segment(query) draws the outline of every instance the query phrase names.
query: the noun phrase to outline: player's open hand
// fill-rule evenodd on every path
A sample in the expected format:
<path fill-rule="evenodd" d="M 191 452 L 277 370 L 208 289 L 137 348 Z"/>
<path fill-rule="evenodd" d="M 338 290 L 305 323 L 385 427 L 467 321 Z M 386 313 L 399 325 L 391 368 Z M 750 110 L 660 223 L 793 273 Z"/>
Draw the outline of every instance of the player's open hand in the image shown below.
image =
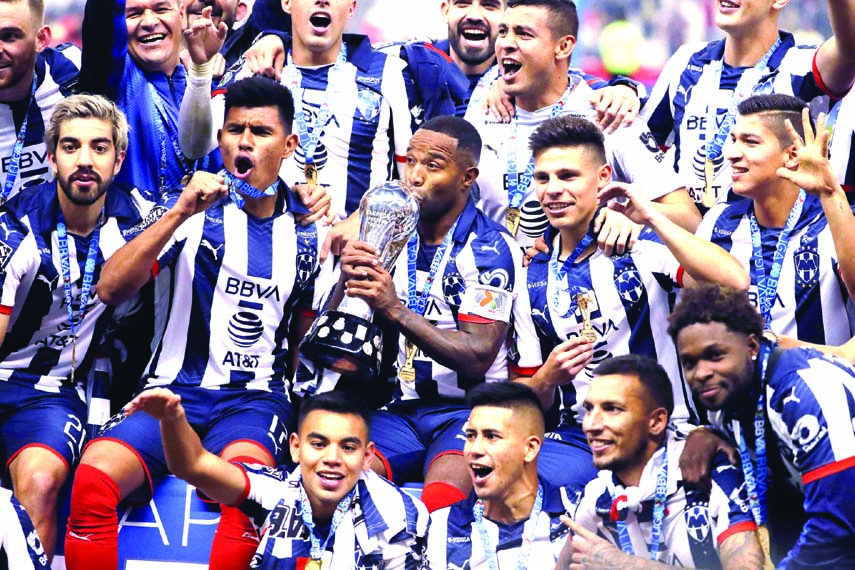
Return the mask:
<path fill-rule="evenodd" d="M 593 360 L 594 346 L 585 336 L 579 335 L 571 338 L 561 343 L 552 350 L 543 366 L 545 370 L 544 376 L 555 386 L 563 386 L 570 382 Z"/>
<path fill-rule="evenodd" d="M 594 230 L 597 234 L 598 247 L 608 256 L 614 254 L 621 255 L 633 249 L 643 226 L 634 222 L 623 214 L 610 208 L 602 208 L 595 221 Z"/>
<path fill-rule="evenodd" d="M 624 553 L 607 541 L 568 517 L 561 516 L 562 523 L 569 527 L 573 535 L 567 542 L 571 544 L 572 551 L 571 562 L 569 566 L 569 570 L 594 570 L 626 568 L 632 563 L 632 558 Z"/>
<path fill-rule="evenodd" d="M 640 110 L 640 100 L 635 90 L 626 85 L 615 85 L 595 90 L 591 96 L 591 105 L 597 110 L 597 124 L 605 133 L 612 133 L 622 126 L 627 126 L 633 123 Z"/>
<path fill-rule="evenodd" d="M 817 120 L 817 130 L 815 134 L 810 124 L 809 109 L 805 108 L 802 113 L 802 124 L 805 136 L 804 141 L 795 129 L 789 119 L 784 123 L 795 147 L 798 161 L 796 168 L 781 167 L 776 170 L 778 176 L 791 182 L 810 193 L 818 195 L 832 195 L 836 192 L 842 190 L 838 182 L 833 169 L 828 158 L 828 147 L 830 135 L 825 126 L 825 115 L 821 113 Z"/>
<path fill-rule="evenodd" d="M 509 123 L 515 115 L 515 103 L 513 97 L 507 95 L 504 89 L 505 84 L 503 78 L 499 76 L 491 85 L 488 93 L 483 103 L 483 106 L 486 114 L 490 114 L 498 120 L 504 123 Z"/>
<path fill-rule="evenodd" d="M 215 24 L 211 18 L 212 6 L 207 6 L 202 11 L 201 17 L 194 19 L 183 32 L 188 53 L 193 63 L 200 65 L 211 61 L 219 52 L 225 40 L 228 29 L 227 25 L 221 21 Z"/>
<path fill-rule="evenodd" d="M 277 35 L 265 35 L 255 42 L 244 54 L 244 58 L 251 72 L 255 74 L 268 76 L 277 80 L 281 80 L 282 72 L 284 67 L 286 55 L 282 41 Z"/>
<path fill-rule="evenodd" d="M 140 394 L 124 407 L 124 411 L 128 416 L 141 411 L 146 413 L 157 420 L 172 419 L 180 418 L 184 414 L 184 410 L 181 404 L 181 397 L 165 388 L 155 388 L 144 391 Z"/>
<path fill-rule="evenodd" d="M 598 192 L 597 198 L 600 204 L 605 205 L 609 208 L 622 214 L 634 222 L 642 225 L 650 223 L 651 216 L 656 215 L 657 211 L 653 206 L 651 201 L 644 197 L 640 189 L 636 185 L 620 182 L 611 182 Z"/>

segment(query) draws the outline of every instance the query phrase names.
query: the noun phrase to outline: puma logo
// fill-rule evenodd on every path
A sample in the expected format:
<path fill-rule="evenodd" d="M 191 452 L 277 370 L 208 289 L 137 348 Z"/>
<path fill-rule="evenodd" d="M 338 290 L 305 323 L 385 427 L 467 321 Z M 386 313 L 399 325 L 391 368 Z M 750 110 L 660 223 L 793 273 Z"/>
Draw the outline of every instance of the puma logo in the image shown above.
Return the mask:
<path fill-rule="evenodd" d="M 223 248 L 223 244 L 218 245 L 220 246 L 214 247 L 208 239 L 204 239 L 200 241 L 200 246 L 210 250 L 213 256 L 215 261 L 219 261 L 219 253 L 218 255 L 219 250 Z"/>

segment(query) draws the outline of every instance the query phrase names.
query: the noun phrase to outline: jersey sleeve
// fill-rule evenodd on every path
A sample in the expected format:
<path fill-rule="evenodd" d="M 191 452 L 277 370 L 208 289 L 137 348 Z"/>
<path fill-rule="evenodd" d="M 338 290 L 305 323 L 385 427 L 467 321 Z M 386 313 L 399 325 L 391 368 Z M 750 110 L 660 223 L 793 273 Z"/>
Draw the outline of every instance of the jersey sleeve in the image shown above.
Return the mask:
<path fill-rule="evenodd" d="M 726 539 L 740 532 L 752 532 L 757 529 L 748 499 L 748 492 L 741 469 L 728 462 L 727 456 L 720 452 L 716 457 L 711 475 L 712 481 L 712 488 L 710 492 L 709 510 L 710 516 L 713 522 L 712 529 L 716 547 L 720 546 Z"/>
<path fill-rule="evenodd" d="M 652 272 L 663 289 L 670 292 L 681 286 L 682 276 L 681 264 L 651 228 L 644 227 L 631 254 L 635 258 L 643 258 L 643 262 L 636 264 Z"/>
<path fill-rule="evenodd" d="M 662 70 L 647 100 L 642 107 L 640 115 L 646 122 L 658 145 L 663 146 L 669 146 L 673 144 L 675 127 L 673 111 L 673 91 L 677 86 L 679 79 L 687 64 L 693 50 L 690 46 L 686 45 L 680 48 L 668 61 Z"/>
<path fill-rule="evenodd" d="M 293 482 L 288 479 L 288 473 L 283 467 L 273 468 L 257 464 L 236 463 L 245 473 L 246 481 L 243 496 L 236 502 L 236 506 L 249 518 L 257 529 L 261 528 L 268 516 L 277 506 L 284 495 L 283 491 Z"/>
<path fill-rule="evenodd" d="M 512 340 L 508 355 L 510 371 L 521 376 L 530 377 L 534 375 L 544 362 L 537 330 L 534 322 L 529 294 L 527 287 L 527 271 L 523 268 L 520 272 L 520 279 L 526 286 L 520 288 L 521 292 L 515 296 L 513 305 Z"/>
<path fill-rule="evenodd" d="M 18 288 L 29 275 L 31 280 L 37 272 L 40 264 L 40 260 L 37 245 L 29 233 L 26 238 L 16 244 L 9 242 L 0 242 L 0 287 L 0 313 L 10 315 L 14 309 Z"/>
<path fill-rule="evenodd" d="M 640 118 L 630 126 L 622 127 L 612 135 L 606 135 L 606 147 L 616 180 L 633 183 L 642 188 L 647 198 L 653 200 L 665 195 L 683 186 L 677 174 L 667 165 L 666 154 L 660 149 L 656 139 Z"/>
<path fill-rule="evenodd" d="M 512 244 L 510 237 L 498 232 L 489 232 L 472 240 L 471 247 L 477 268 L 477 276 L 465 275 L 465 291 L 462 297 L 459 312 L 459 321 L 484 324 L 499 321 L 510 324 L 515 294 L 519 289 L 519 268 L 522 264 L 518 247 Z"/>

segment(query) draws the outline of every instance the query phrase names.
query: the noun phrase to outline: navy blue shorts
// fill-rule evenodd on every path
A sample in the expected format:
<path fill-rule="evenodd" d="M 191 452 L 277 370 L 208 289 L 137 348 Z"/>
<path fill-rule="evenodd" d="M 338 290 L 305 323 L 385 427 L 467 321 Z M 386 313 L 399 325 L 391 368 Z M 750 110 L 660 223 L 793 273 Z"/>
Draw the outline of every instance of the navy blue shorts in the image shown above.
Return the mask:
<path fill-rule="evenodd" d="M 83 446 L 86 415 L 86 406 L 74 388 L 60 388 L 56 394 L 5 381 L 0 381 L 0 455 L 7 470 L 9 465 L 24 448 L 31 446 L 38 446 L 53 452 L 63 461 L 69 471 L 79 460 Z"/>
<path fill-rule="evenodd" d="M 393 403 L 374 413 L 371 429 L 378 455 L 385 464 L 389 478 L 399 485 L 408 482 L 421 482 L 431 462 L 442 455 L 451 454 L 462 455 L 465 438 L 465 426 L 471 409 L 458 400 L 437 404 L 425 404 L 414 400 Z"/>
<path fill-rule="evenodd" d="M 560 426 L 546 435 L 538 457 L 538 475 L 553 485 L 567 487 L 575 491 L 581 491 L 587 483 L 597 477 L 597 469 L 593 466 L 592 453 L 581 428 L 574 426 Z"/>
<path fill-rule="evenodd" d="M 275 466 L 290 460 L 288 436 L 294 424 L 294 409 L 285 395 L 258 390 L 214 390 L 196 387 L 167 386 L 170 390 L 181 396 L 188 422 L 199 436 L 205 449 L 218 455 L 230 444 L 243 441 L 257 444 L 267 450 Z M 168 474 L 158 421 L 142 412 L 127 416 L 121 411 L 105 424 L 97 439 L 109 439 L 122 444 L 132 451 L 142 462 L 146 471 L 147 484 L 132 495 L 131 501 L 148 501 L 151 497 L 151 480 Z"/>

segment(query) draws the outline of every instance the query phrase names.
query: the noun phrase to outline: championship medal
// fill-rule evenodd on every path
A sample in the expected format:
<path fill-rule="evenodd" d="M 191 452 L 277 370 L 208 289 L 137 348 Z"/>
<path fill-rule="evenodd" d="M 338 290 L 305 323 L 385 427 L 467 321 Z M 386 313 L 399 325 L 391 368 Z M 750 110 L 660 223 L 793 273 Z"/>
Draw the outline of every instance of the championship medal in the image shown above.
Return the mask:
<path fill-rule="evenodd" d="M 519 208 L 514 208 L 508 207 L 506 210 L 506 227 L 513 236 L 516 236 L 519 226 L 521 218 L 521 212 Z"/>
<path fill-rule="evenodd" d="M 305 570 L 322 570 L 322 561 L 315 559 L 309 559 L 306 563 Z"/>
<path fill-rule="evenodd" d="M 597 336 L 591 322 L 590 292 L 576 294 L 576 302 L 583 319 L 583 324 L 581 332 L 581 335 L 593 344 L 596 342 Z"/>
<path fill-rule="evenodd" d="M 398 376 L 401 381 L 406 383 L 410 383 L 414 382 L 416 378 L 416 374 L 414 366 L 414 359 L 418 349 L 411 341 L 407 340 L 406 343 L 406 357 L 405 362 L 399 371 Z"/>
<path fill-rule="evenodd" d="M 710 208 L 715 204 L 715 196 L 713 184 L 715 173 L 715 169 L 713 161 L 707 157 L 704 164 L 704 177 L 705 187 L 702 202 L 703 206 Z"/>
<path fill-rule="evenodd" d="M 317 169 L 313 163 L 307 162 L 304 166 L 304 172 L 306 179 L 306 183 L 311 187 L 317 186 L 318 182 L 318 173 Z"/>

